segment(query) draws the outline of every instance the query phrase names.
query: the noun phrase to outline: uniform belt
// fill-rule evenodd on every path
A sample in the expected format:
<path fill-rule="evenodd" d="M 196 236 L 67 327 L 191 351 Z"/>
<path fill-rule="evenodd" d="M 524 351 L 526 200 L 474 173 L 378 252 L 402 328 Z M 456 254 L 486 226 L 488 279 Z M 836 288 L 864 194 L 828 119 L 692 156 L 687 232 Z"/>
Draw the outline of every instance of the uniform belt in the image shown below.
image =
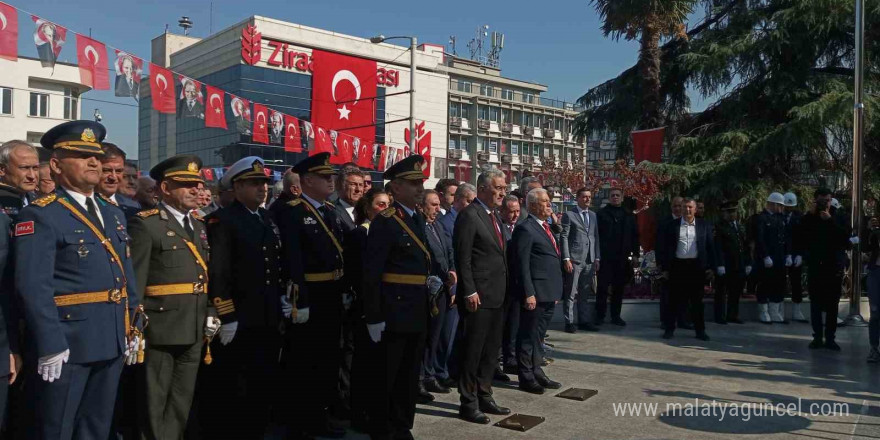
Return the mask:
<path fill-rule="evenodd" d="M 342 269 L 338 269 L 331 272 L 319 273 L 305 273 L 304 276 L 305 281 L 310 282 L 317 282 L 336 281 L 342 278 L 344 274 Z"/>
<path fill-rule="evenodd" d="M 145 296 L 158 296 L 173 295 L 190 294 L 197 295 L 204 294 L 208 292 L 207 284 L 202 282 L 197 282 L 195 283 L 184 283 L 147 286 L 145 290 Z"/>
<path fill-rule="evenodd" d="M 423 275 L 399 274 L 387 273 L 382 274 L 382 281 L 384 282 L 397 284 L 418 285 L 425 286 L 427 277 Z"/>
<path fill-rule="evenodd" d="M 56 306 L 67 306 L 93 303 L 110 302 L 120 304 L 123 298 L 127 298 L 127 290 L 124 286 L 122 289 L 112 289 L 104 291 L 68 294 L 54 297 Z"/>

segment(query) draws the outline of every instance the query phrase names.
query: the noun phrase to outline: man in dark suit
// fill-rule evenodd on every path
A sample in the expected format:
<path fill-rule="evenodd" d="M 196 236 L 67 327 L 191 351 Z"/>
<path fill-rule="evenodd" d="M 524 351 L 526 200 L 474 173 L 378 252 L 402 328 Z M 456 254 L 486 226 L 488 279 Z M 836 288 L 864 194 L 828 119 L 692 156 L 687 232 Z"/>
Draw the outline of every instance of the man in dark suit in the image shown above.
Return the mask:
<path fill-rule="evenodd" d="M 335 208 L 337 216 L 342 222 L 346 233 L 352 230 L 357 226 L 354 222 L 354 208 L 356 204 L 365 193 L 364 178 L 364 172 L 356 167 L 344 167 L 341 169 L 336 182 L 336 191 L 338 196 L 335 202 Z"/>
<path fill-rule="evenodd" d="M 746 235 L 746 228 L 738 218 L 736 200 L 722 204 L 722 211 L 723 221 L 717 224 L 715 230 L 715 242 L 720 258 L 719 265 L 724 266 L 726 273 L 720 274 L 715 286 L 714 313 L 715 322 L 720 324 L 733 323 L 741 324 L 744 322 L 739 319 L 739 300 L 745 285 L 746 278 L 752 269 Z"/>
<path fill-rule="evenodd" d="M 376 370 L 386 374 L 375 379 L 381 383 L 370 415 L 373 426 L 371 437 L 375 439 L 412 439 L 411 429 L 414 421 L 419 368 L 424 355 L 425 334 L 428 328 L 429 304 L 428 280 L 433 260 L 427 244 L 425 221 L 415 207 L 421 195 L 425 178 L 422 168 L 425 159 L 419 155 L 411 155 L 386 170 L 384 176 L 390 183 L 394 206 L 383 211 L 371 221 L 365 252 L 363 292 L 364 313 L 370 338 L 376 346 Z"/>
<path fill-rule="evenodd" d="M 137 101 L 139 98 L 139 76 L 135 73 L 136 64 L 131 55 L 125 54 L 120 54 L 121 59 L 117 65 L 121 68 L 121 75 L 117 74 L 115 81 L 115 96 L 120 97 L 132 97 Z"/>
<path fill-rule="evenodd" d="M 624 286 L 630 278 L 634 267 L 638 267 L 640 254 L 639 237 L 635 216 L 622 207 L 624 194 L 620 188 L 612 188 L 609 193 L 609 203 L 597 213 L 597 219 L 602 261 L 601 266 L 598 272 L 596 314 L 595 320 L 597 324 L 602 324 L 605 318 L 609 286 L 611 290 L 611 301 L 610 308 L 612 325 L 625 326 L 626 322 L 620 318 Z"/>
<path fill-rule="evenodd" d="M 440 195 L 435 190 L 426 190 L 420 203 L 425 220 L 426 235 L 432 255 L 432 267 L 431 274 L 439 278 L 444 282 L 444 286 L 431 305 L 432 313 L 429 324 L 427 344 L 420 377 L 421 383 L 419 390 L 421 397 L 428 392 L 445 394 L 450 392 L 449 388 L 439 383 L 439 379 L 449 377 L 445 360 L 441 355 L 441 335 L 447 312 L 451 305 L 452 296 L 450 289 L 457 281 L 452 244 L 444 232 L 443 227 L 435 220 L 439 217 L 440 201 Z"/>
<path fill-rule="evenodd" d="M 218 336 L 211 345 L 213 360 L 205 385 L 213 394 L 200 399 L 206 437 L 254 438 L 265 430 L 268 420 L 269 406 L 278 387 L 277 363 L 281 340 L 279 333 L 283 287 L 286 281 L 281 268 L 281 246 L 279 232 L 267 211 L 259 206 L 266 198 L 269 177 L 265 176 L 263 159 L 252 156 L 241 159 L 226 170 L 235 192 L 235 200 L 232 204 L 209 215 L 207 221 L 210 250 L 208 295 L 222 322 Z"/>
<path fill-rule="evenodd" d="M 702 300 L 704 280 L 712 278 L 717 258 L 711 228 L 701 219 L 696 218 L 696 201 L 691 198 L 685 198 L 683 216 L 679 222 L 668 222 L 658 239 L 657 248 L 657 259 L 664 276 L 670 280 L 671 295 L 668 309 L 665 315 L 666 320 L 663 338 L 668 339 L 673 337 L 676 321 L 676 312 L 679 302 L 684 301 L 690 305 L 690 312 L 698 339 L 708 342 L 709 338 L 705 331 L 704 313 Z M 716 268 L 721 275 L 725 273 L 724 267 L 720 266 Z"/>
<path fill-rule="evenodd" d="M 119 147 L 112 143 L 105 142 L 101 144 L 105 154 L 101 159 L 101 179 L 99 183 L 96 187 L 97 194 L 109 203 L 120 208 L 125 213 L 126 218 L 130 218 L 140 211 L 140 206 L 137 202 L 122 195 L 119 191 L 122 185 L 125 168 L 125 163 L 126 155 Z"/>
<path fill-rule="evenodd" d="M 517 348 L 519 383 L 519 388 L 530 393 L 542 394 L 546 388 L 557 389 L 562 385 L 548 378 L 541 368 L 543 359 L 540 340 L 544 330 L 540 324 L 540 318 L 553 308 L 562 295 L 563 277 L 561 266 L 561 252 L 547 220 L 552 214 L 551 202 L 547 191 L 539 188 L 531 191 L 526 195 L 529 217 L 515 229 L 511 243 L 511 272 L 517 278 L 514 295 L 522 306 L 516 344 Z"/>
<path fill-rule="evenodd" d="M 204 119 L 204 105 L 200 100 L 199 95 L 200 91 L 195 82 L 188 80 L 184 80 L 183 84 L 183 98 L 179 100 L 177 107 L 178 117 L 183 118 L 197 118 Z"/>
<path fill-rule="evenodd" d="M 511 292 L 517 280 L 516 276 L 512 273 L 508 285 L 508 292 L 505 298 L 504 313 L 504 328 L 502 338 L 502 351 L 501 355 L 502 373 L 517 374 L 518 364 L 516 353 L 516 338 L 519 326 L 521 298 L 515 297 Z M 507 253 L 508 261 L 512 261 L 512 249 L 509 244 L 521 213 L 520 199 L 516 195 L 510 194 L 504 197 L 500 211 L 502 222 L 502 231 L 505 242 L 508 246 Z M 503 379 L 496 373 L 496 379 Z"/>
<path fill-rule="evenodd" d="M 598 225 L 596 214 L 589 209 L 592 198 L 592 192 L 586 188 L 581 188 L 576 193 L 577 207 L 570 211 L 563 213 L 561 221 L 562 229 L 560 236 L 560 242 L 563 260 L 564 276 L 564 291 L 563 312 L 566 332 L 575 333 L 578 328 L 589 331 L 598 331 L 596 327 L 589 322 L 588 299 L 593 289 L 593 277 L 600 264 Z M 575 321 L 575 308 L 577 308 L 577 325 Z"/>
<path fill-rule="evenodd" d="M 495 210 L 500 206 L 507 187 L 504 173 L 498 170 L 483 172 L 478 179 L 477 196 L 473 203 L 459 213 L 455 225 L 453 241 L 459 278 L 457 289 L 461 322 L 459 328 L 461 339 L 459 348 L 460 358 L 459 386 L 460 402 L 459 416 L 465 420 L 486 425 L 491 421 L 485 413 L 504 415 L 511 413 L 509 409 L 497 405 L 492 396 L 492 380 L 496 367 L 503 326 L 503 307 L 507 286 L 507 273 L 506 245 L 501 230 L 501 222 Z"/>

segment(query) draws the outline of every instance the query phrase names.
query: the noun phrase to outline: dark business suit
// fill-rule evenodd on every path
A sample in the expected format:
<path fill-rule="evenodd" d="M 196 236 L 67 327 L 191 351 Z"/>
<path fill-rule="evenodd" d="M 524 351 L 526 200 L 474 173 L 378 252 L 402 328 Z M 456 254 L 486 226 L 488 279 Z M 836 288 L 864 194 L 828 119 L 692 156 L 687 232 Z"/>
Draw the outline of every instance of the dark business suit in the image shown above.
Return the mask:
<path fill-rule="evenodd" d="M 740 221 L 720 222 L 715 229 L 715 242 L 720 258 L 718 264 L 725 267 L 726 274 L 720 277 L 715 287 L 714 316 L 716 321 L 733 321 L 738 319 L 739 303 L 740 296 L 743 291 L 746 279 L 745 268 L 751 264 L 749 260 L 749 253 L 744 225 Z M 725 312 L 725 301 L 727 307 Z"/>
<path fill-rule="evenodd" d="M 479 403 L 492 403 L 492 380 L 497 363 L 497 356 L 500 345 L 503 325 L 503 306 L 507 288 L 507 271 L 506 246 L 500 232 L 500 218 L 495 214 L 493 219 L 478 198 L 473 203 L 459 213 L 455 223 L 454 238 L 453 242 L 458 273 L 457 300 L 461 317 L 459 328 L 461 334 L 459 387 L 461 411 L 478 411 Z M 466 310 L 467 298 L 475 293 L 479 294 L 481 305 L 474 311 Z"/>
<path fill-rule="evenodd" d="M 193 100 L 192 108 L 189 107 L 186 99 L 182 99 L 178 101 L 177 110 L 177 116 L 180 118 L 204 118 L 204 105 L 200 102 L 196 100 Z"/>
<path fill-rule="evenodd" d="M 717 255 L 715 249 L 712 229 L 703 219 L 695 218 L 694 224 L 696 247 L 696 258 L 678 258 L 676 254 L 679 242 L 683 219 L 667 222 L 658 238 L 657 249 L 657 258 L 662 270 L 670 272 L 670 296 L 668 308 L 665 315 L 665 330 L 674 331 L 676 323 L 676 312 L 680 303 L 684 302 L 690 306 L 690 314 L 697 334 L 703 333 L 705 329 L 703 303 L 703 290 L 706 270 L 713 270 L 716 266 Z"/>
<path fill-rule="evenodd" d="M 519 327 L 516 341 L 520 383 L 547 380 L 546 376 L 541 368 L 543 357 L 540 340 L 544 329 L 538 324 L 541 320 L 562 296 L 563 277 L 559 250 L 554 238 L 548 236 L 547 231 L 540 225 L 535 217 L 530 217 L 515 229 L 511 243 L 512 253 L 511 264 L 513 273 L 517 280 L 514 289 L 514 295 L 523 305 L 529 297 L 534 297 L 537 303 L 535 310 L 521 308 Z"/>
<path fill-rule="evenodd" d="M 431 274 L 440 278 L 445 283 L 440 293 L 430 307 L 436 307 L 437 313 L 430 317 L 425 354 L 420 376 L 421 380 L 438 379 L 443 379 L 449 376 L 444 359 L 441 355 L 441 336 L 450 300 L 450 291 L 445 284 L 449 279 L 448 271 L 455 271 L 454 258 L 452 243 L 447 237 L 442 225 L 436 222 L 426 225 L 425 230 L 429 247 L 432 254 L 432 265 Z"/>
<path fill-rule="evenodd" d="M 607 205 L 597 213 L 597 221 L 600 240 L 600 252 L 602 259 L 597 279 L 597 286 L 596 321 L 601 323 L 604 319 L 606 312 L 606 302 L 608 298 L 608 287 L 612 290 L 610 312 L 612 319 L 620 317 L 624 287 L 626 283 L 632 276 L 633 271 L 630 258 L 638 259 L 640 255 L 639 235 L 635 216 L 619 206 Z"/>
<path fill-rule="evenodd" d="M 517 282 L 517 278 L 515 272 L 511 271 L 508 283 L 508 291 L 505 298 L 504 313 L 504 327 L 502 337 L 501 363 L 509 370 L 517 368 L 516 345 L 516 338 L 519 326 L 521 302 L 521 298 L 515 297 L 512 292 L 515 288 Z M 517 223 L 511 224 L 503 223 L 502 231 L 505 242 L 508 246 L 507 251 L 508 262 L 513 260 L 512 254 L 513 249 L 509 246 Z"/>
<path fill-rule="evenodd" d="M 120 97 L 132 97 L 137 101 L 139 98 L 139 82 L 134 80 L 133 77 L 130 85 L 125 76 L 117 76 L 115 80 L 115 96 Z"/>
<path fill-rule="evenodd" d="M 358 226 L 355 224 L 353 219 L 341 202 L 341 198 L 334 203 L 334 209 L 337 217 L 340 221 L 343 227 L 343 232 L 347 233 L 353 230 Z"/>

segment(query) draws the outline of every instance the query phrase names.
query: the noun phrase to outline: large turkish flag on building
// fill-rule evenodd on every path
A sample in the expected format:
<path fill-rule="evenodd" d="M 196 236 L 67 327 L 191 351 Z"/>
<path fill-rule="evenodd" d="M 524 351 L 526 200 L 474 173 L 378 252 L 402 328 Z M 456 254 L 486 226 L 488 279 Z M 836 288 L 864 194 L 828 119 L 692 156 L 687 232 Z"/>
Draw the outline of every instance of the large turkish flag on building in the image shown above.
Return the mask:
<path fill-rule="evenodd" d="M 312 55 L 313 65 L 311 121 L 316 127 L 343 132 L 347 135 L 356 137 L 366 144 L 373 144 L 375 137 L 375 99 L 377 92 L 377 66 L 375 61 L 318 50 L 314 50 Z M 347 162 L 345 157 L 335 148 L 332 152 L 331 163 L 340 164 Z M 319 147 L 309 153 L 312 154 L 321 151 Z"/>
<path fill-rule="evenodd" d="M 207 96 L 207 108 L 205 112 L 205 123 L 206 127 L 210 127 L 227 129 L 224 106 L 225 94 L 223 90 L 210 86 L 206 86 Z"/>
<path fill-rule="evenodd" d="M 292 116 L 284 114 L 285 138 L 284 145 L 285 151 L 294 152 L 302 152 L 302 141 L 299 120 Z"/>
<path fill-rule="evenodd" d="M 12 61 L 17 61 L 18 37 L 18 14 L 16 9 L 10 5 L 0 2 L 0 57 Z"/>
<path fill-rule="evenodd" d="M 109 90 L 109 66 L 106 47 L 103 43 L 80 34 L 76 34 L 77 44 L 77 56 L 79 69 L 82 83 L 96 90 Z"/>
<path fill-rule="evenodd" d="M 169 70 L 150 63 L 150 83 L 152 104 L 154 109 L 161 113 L 172 114 L 176 114 L 176 104 L 174 82 L 174 74 Z"/>

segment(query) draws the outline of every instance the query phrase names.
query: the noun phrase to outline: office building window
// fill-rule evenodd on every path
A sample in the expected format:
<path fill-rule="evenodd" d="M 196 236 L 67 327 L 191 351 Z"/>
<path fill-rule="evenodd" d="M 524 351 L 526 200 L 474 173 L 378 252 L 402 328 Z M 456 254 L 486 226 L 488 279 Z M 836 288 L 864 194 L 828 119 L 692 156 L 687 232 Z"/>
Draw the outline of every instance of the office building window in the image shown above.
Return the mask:
<path fill-rule="evenodd" d="M 485 120 L 489 120 L 490 117 L 489 112 L 489 107 L 487 106 L 478 106 L 478 118 L 481 119 Z"/>
<path fill-rule="evenodd" d="M 506 89 L 502 89 L 501 91 L 501 95 L 502 99 L 511 100 L 515 99 L 514 98 L 514 93 L 512 90 Z"/>
<path fill-rule="evenodd" d="M 512 122 L 512 110 L 508 109 L 502 109 L 501 114 L 502 122 L 504 123 L 508 123 Z"/>
<path fill-rule="evenodd" d="M 452 117 L 459 117 L 461 112 L 461 104 L 456 102 L 450 102 L 449 112 L 449 116 Z"/>
<path fill-rule="evenodd" d="M 490 107 L 490 120 L 496 122 L 500 122 L 500 108 L 496 107 Z"/>
<path fill-rule="evenodd" d="M 470 119 L 471 107 L 473 107 L 469 104 L 461 104 L 461 115 L 460 113 L 461 118 L 466 119 Z"/>
<path fill-rule="evenodd" d="M 0 87 L 0 114 L 5 115 L 12 115 L 12 89 L 8 88 Z"/>
<path fill-rule="evenodd" d="M 473 91 L 471 89 L 472 85 L 470 82 L 463 81 L 459 81 L 458 80 L 456 89 L 461 92 L 470 93 Z"/>
<path fill-rule="evenodd" d="M 48 117 L 49 109 L 49 95 L 42 93 L 30 92 L 30 116 L 41 117 Z"/>
<path fill-rule="evenodd" d="M 459 138 L 458 146 L 459 148 L 460 149 L 464 151 L 468 151 L 468 137 L 463 136 Z"/>
<path fill-rule="evenodd" d="M 524 112 L 522 114 L 522 126 L 527 127 L 533 127 L 533 114 Z"/>
<path fill-rule="evenodd" d="M 499 141 L 496 139 L 493 139 L 489 140 L 489 151 L 492 153 L 498 153 L 498 145 Z"/>
<path fill-rule="evenodd" d="M 64 119 L 73 120 L 78 119 L 79 97 L 79 91 L 75 89 L 65 88 L 64 95 Z"/>
<path fill-rule="evenodd" d="M 533 144 L 532 149 L 532 155 L 536 157 L 539 157 L 541 152 L 542 147 L 541 146 L 537 144 Z"/>
<path fill-rule="evenodd" d="M 492 97 L 494 96 L 494 90 L 493 86 L 483 84 L 483 85 L 480 86 L 480 95 Z"/>
<path fill-rule="evenodd" d="M 453 136 L 449 136 L 449 147 L 447 147 L 451 150 L 458 149 L 458 141 L 457 137 Z"/>
<path fill-rule="evenodd" d="M 511 151 L 510 151 L 512 155 L 518 155 L 519 153 L 519 143 L 515 142 L 512 142 L 511 145 Z"/>
<path fill-rule="evenodd" d="M 528 103 L 534 103 L 534 95 L 530 93 L 524 93 L 522 99 L 523 102 Z"/>

